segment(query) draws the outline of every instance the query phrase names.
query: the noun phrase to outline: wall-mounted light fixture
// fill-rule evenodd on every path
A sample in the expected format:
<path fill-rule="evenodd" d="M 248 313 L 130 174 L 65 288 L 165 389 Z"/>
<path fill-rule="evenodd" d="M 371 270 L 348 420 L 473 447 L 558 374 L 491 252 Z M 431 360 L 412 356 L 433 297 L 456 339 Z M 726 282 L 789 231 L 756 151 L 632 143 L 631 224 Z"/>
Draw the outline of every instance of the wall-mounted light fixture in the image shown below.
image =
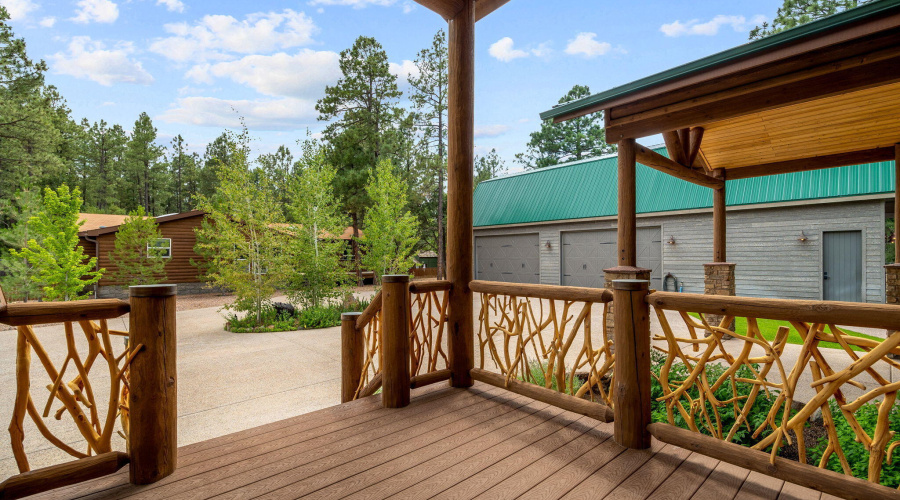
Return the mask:
<path fill-rule="evenodd" d="M 671 245 L 675 245 L 676 243 L 674 236 L 670 236 L 670 237 L 667 242 L 667 244 Z"/>
<path fill-rule="evenodd" d="M 547 240 L 545 244 L 545 246 L 548 250 L 552 248 L 551 241 L 549 240 Z"/>
<path fill-rule="evenodd" d="M 800 243 L 808 241 L 808 238 L 804 231 L 801 230 L 801 234 L 798 240 Z"/>

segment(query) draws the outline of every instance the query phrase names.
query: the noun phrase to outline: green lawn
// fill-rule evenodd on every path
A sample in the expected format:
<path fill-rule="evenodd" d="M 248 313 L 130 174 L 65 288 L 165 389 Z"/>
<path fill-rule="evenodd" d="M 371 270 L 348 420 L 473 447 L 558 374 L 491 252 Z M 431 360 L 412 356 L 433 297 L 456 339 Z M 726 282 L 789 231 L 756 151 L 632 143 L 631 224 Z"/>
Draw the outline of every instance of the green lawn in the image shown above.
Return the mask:
<path fill-rule="evenodd" d="M 773 342 L 777 333 L 778 328 L 782 326 L 786 326 L 790 328 L 787 342 L 790 344 L 802 345 L 803 341 L 798 332 L 786 321 L 763 319 L 757 319 L 757 323 L 761 333 L 766 340 Z M 735 333 L 742 335 L 747 335 L 747 318 L 736 318 Z M 878 341 L 883 341 L 883 338 L 875 337 L 843 328 L 841 328 L 842 331 L 851 336 Z M 818 346 L 829 348 L 841 349 L 840 344 L 829 342 L 820 342 Z M 688 313 L 695 318 L 699 318 L 699 315 L 695 313 Z M 857 347 L 853 347 L 854 351 L 864 351 Z M 826 328 L 826 331 L 830 334 L 830 330 Z"/>

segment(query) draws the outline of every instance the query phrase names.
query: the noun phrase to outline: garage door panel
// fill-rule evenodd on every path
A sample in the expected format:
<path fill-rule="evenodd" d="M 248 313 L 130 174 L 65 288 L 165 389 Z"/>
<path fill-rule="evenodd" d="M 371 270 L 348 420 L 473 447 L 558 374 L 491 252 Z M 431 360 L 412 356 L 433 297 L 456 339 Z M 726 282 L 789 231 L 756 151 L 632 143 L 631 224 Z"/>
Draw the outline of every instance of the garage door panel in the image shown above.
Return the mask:
<path fill-rule="evenodd" d="M 540 283 L 539 233 L 496 236 L 481 236 L 475 238 L 476 254 L 476 278 L 483 280 L 519 283 Z"/>
<path fill-rule="evenodd" d="M 617 241 L 616 230 L 579 231 L 561 232 L 562 249 L 561 254 L 561 285 L 598 288 L 604 287 L 604 274 L 603 270 L 617 265 Z M 661 285 L 662 262 L 661 255 L 661 227 L 637 228 L 637 266 L 651 269 L 651 287 L 659 289 Z"/>

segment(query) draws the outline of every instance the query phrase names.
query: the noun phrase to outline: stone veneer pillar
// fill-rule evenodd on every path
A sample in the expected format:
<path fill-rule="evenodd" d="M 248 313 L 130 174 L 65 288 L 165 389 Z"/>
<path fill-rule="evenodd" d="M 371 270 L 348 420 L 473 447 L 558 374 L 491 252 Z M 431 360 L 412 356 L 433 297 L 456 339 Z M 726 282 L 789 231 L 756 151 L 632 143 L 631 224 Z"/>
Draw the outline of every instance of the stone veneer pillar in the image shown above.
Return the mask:
<path fill-rule="evenodd" d="M 629 279 L 650 280 L 651 270 L 638 267 L 620 266 L 612 268 L 605 269 L 604 274 L 605 282 L 604 287 L 611 291 L 612 289 L 612 280 Z M 610 301 L 606 322 L 606 340 L 610 342 L 614 341 L 614 324 L 613 303 Z M 613 342 L 611 350 L 615 352 L 615 346 Z"/>
<path fill-rule="evenodd" d="M 735 263 L 717 262 L 713 263 L 704 264 L 704 279 L 705 283 L 704 294 L 711 295 L 735 296 Z M 721 322 L 724 316 L 708 314 L 705 316 L 709 324 L 716 326 Z M 727 329 L 734 330 L 734 321 Z M 708 337 L 710 332 L 706 332 Z"/>
<path fill-rule="evenodd" d="M 896 263 L 894 264 L 884 265 L 885 273 L 885 303 L 887 304 L 900 305 L 900 264 Z M 894 359 L 900 359 L 900 356 L 890 355 Z M 887 331 L 888 336 L 895 331 Z"/>

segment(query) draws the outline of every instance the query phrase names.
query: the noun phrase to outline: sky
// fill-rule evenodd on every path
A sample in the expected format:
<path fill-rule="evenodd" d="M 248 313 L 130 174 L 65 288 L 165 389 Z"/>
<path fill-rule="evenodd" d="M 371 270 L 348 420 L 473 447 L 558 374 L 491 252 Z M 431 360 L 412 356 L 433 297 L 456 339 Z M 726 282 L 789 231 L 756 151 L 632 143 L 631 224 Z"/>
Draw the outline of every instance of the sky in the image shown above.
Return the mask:
<path fill-rule="evenodd" d="M 318 120 L 315 103 L 339 77 L 339 51 L 350 47 L 359 35 L 374 36 L 384 47 L 403 91 L 418 51 L 429 46 L 435 33 L 447 25 L 439 16 L 410 0 L 305 0 L 301 1 L 165 0 L 0 0 L 10 12 L 15 33 L 25 39 L 30 57 L 48 62 L 47 81 L 60 89 L 76 120 L 105 121 L 130 129 L 141 111 L 150 114 L 164 145 L 180 133 L 194 151 L 203 152 L 206 144 L 244 117 L 254 140 L 252 147 L 259 154 L 274 151 L 281 143 L 291 147 L 308 132 L 318 134 L 326 125 Z M 476 155 L 496 149 L 511 172 L 522 170 L 513 157 L 526 149 L 530 133 L 540 128 L 539 113 L 552 107 L 574 84 L 586 85 L 596 93 L 747 42 L 749 29 L 773 17 L 782 0 L 732 1 L 719 0 L 614 2 L 607 0 L 513 0 L 476 25 Z"/>

